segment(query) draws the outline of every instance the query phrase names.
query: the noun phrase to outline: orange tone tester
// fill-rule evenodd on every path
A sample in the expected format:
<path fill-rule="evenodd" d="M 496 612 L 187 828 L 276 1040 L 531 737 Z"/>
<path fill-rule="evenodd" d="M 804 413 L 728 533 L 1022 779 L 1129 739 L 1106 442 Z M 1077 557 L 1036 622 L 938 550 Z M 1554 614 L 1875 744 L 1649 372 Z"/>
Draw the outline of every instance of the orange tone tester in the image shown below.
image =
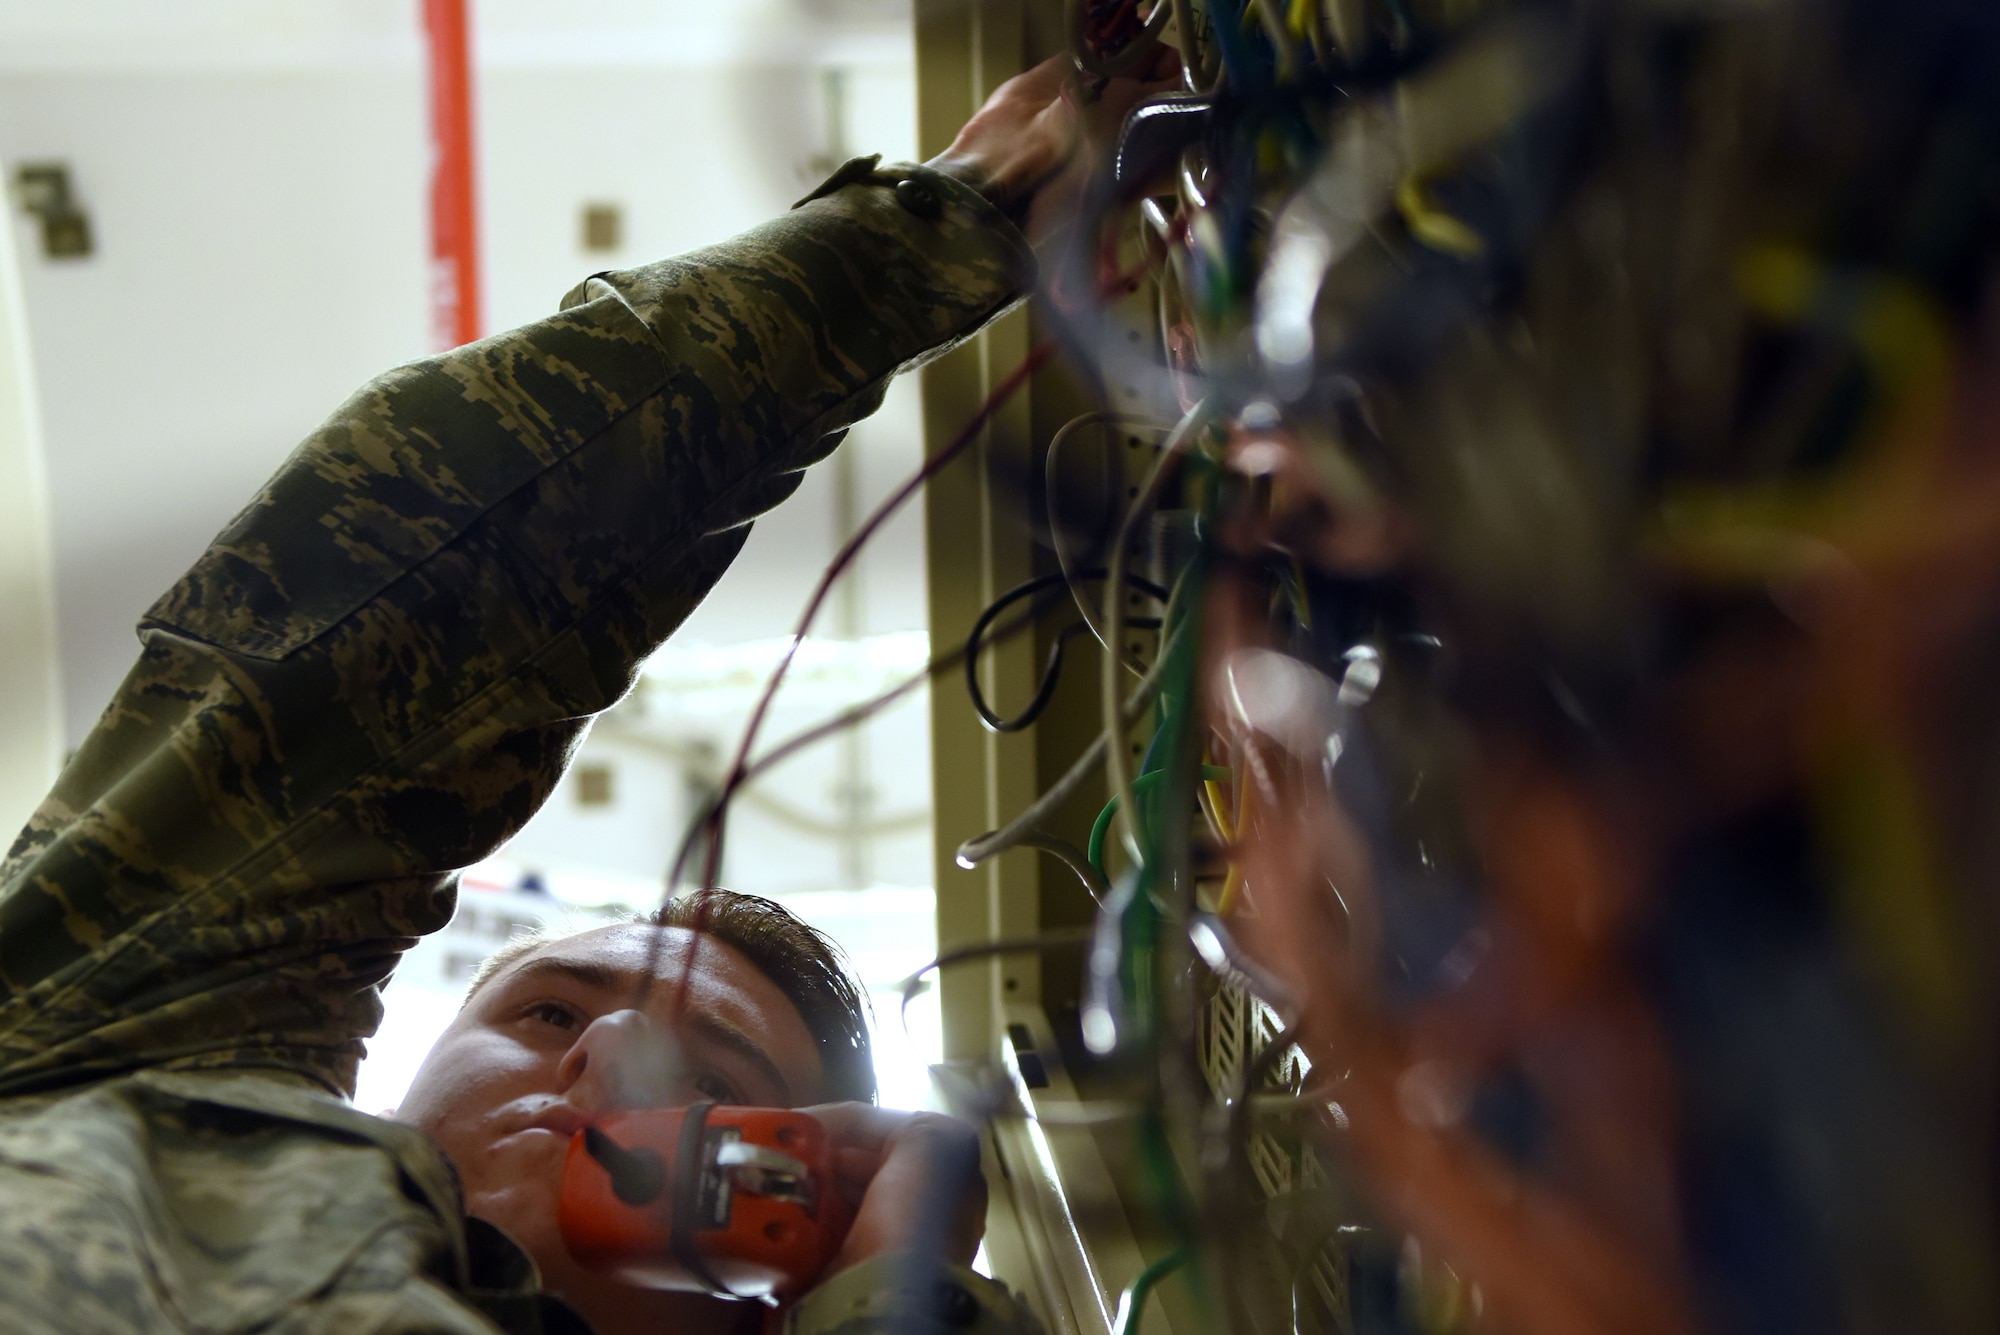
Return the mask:
<path fill-rule="evenodd" d="M 565 1244 L 582 1265 L 640 1286 L 714 1293 L 776 1305 L 803 1292 L 834 1257 L 854 1219 L 852 1209 L 834 1185 L 833 1148 L 822 1125 L 807 1114 L 787 1110 L 698 1104 L 683 1108 L 612 1113 L 574 1136 L 567 1152 L 559 1202 L 559 1221 Z"/>

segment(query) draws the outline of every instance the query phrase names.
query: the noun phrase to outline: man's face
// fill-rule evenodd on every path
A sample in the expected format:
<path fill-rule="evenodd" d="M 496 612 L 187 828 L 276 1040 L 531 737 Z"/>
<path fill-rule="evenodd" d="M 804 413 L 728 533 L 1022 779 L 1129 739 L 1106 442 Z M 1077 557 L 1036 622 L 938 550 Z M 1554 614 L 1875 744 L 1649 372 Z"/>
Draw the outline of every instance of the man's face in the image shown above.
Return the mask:
<path fill-rule="evenodd" d="M 562 1244 L 556 1219 L 562 1165 L 572 1135 L 593 1116 L 621 1108 L 680 1106 L 703 1100 L 784 1108 L 820 1101 L 823 1074 L 816 1044 L 796 1008 L 774 983 L 731 947 L 683 930 L 623 925 L 598 929 L 549 944 L 511 964 L 478 991 L 429 1053 L 395 1117 L 426 1132 L 453 1160 L 464 1184 L 467 1211 L 501 1226 L 535 1258 L 546 1286 L 568 1299 L 606 1333 L 713 1305 L 709 1299 L 636 1290 L 580 1269 Z M 733 1321 L 738 1312 L 711 1312 L 696 1319 L 708 1330 Z M 644 996 L 649 950 L 658 956 Z"/>

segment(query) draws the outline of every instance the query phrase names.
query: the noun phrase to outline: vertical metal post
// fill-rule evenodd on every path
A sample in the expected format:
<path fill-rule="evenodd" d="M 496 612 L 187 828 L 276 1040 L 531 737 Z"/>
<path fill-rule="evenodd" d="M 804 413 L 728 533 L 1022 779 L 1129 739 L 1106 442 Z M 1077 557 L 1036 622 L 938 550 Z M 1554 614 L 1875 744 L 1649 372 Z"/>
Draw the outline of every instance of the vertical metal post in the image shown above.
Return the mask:
<path fill-rule="evenodd" d="M 1008 818 L 1032 800 L 1038 788 L 1032 735 L 996 736 L 983 732 L 961 692 L 943 680 L 931 694 L 939 948 L 1034 932 L 1039 924 L 1039 868 L 1030 852 L 1007 853 L 972 872 L 956 866 L 952 853 L 961 841 Z M 1030 387 L 997 414 L 971 457 L 933 480 L 926 493 L 928 599 L 933 640 L 940 647 L 965 634 L 981 608 L 1033 572 L 1033 553 L 1025 535 L 1008 520 L 1016 498 L 992 494 L 1000 480 L 1027 476 L 1031 451 Z M 919 0 L 917 11 L 919 138 L 923 155 L 936 155 L 995 87 L 1026 65 L 1027 32 L 1021 0 Z M 921 373 L 926 441 L 933 450 L 951 438 L 988 394 L 1028 353 L 1030 334 L 1026 312 L 1017 312 Z M 1039 997 L 1040 967 L 1033 957 L 1018 956 L 956 968 L 940 982 L 946 1058 L 988 1057 L 998 1053 L 1001 999 L 1035 1000 Z M 985 654 L 981 673 L 996 697 L 1020 700 L 1032 689 L 1036 664 L 1033 636 L 1022 636 Z"/>
<path fill-rule="evenodd" d="M 960 842 L 1014 818 L 1069 766 L 1101 730 L 1094 645 L 1079 640 L 1039 722 L 1007 735 L 984 731 L 955 673 L 931 691 L 938 936 L 941 949 L 1090 921 L 1096 906 L 1072 874 L 1028 849 L 1006 852 L 970 871 L 955 865 Z M 1025 1291 L 1047 1328 L 1059 1335 L 1106 1335 L 1120 1292 L 1146 1264 L 1142 1226 L 1117 1221 L 1130 1207 L 1091 1129 L 1002 1120 L 987 1128 L 990 1198 L 986 1244 L 994 1270 Z M 925 495 L 929 613 L 934 652 L 963 639 L 978 613 L 1004 592 L 1051 567 L 1028 517 L 1043 463 L 1036 446 L 1097 400 L 1079 376 L 1052 364 L 992 419 L 971 457 L 933 479 Z M 919 135 L 922 154 L 936 155 L 996 86 L 1065 42 L 1058 0 L 917 0 Z M 1010 1028 L 1040 1053 L 1050 1098 L 1074 1102 L 1082 1093 L 1060 1066 L 1058 1027 L 1074 1024 L 1078 961 L 1022 954 L 952 970 L 940 981 L 945 1056 L 949 1060 L 1006 1058 Z M 921 384 L 927 445 L 933 451 L 952 438 L 989 393 L 1026 355 L 1034 334 L 1032 313 L 1024 309 L 989 327 L 979 338 L 924 369 Z M 978 671 L 988 698 L 1001 713 L 1016 711 L 1032 697 L 1047 653 L 1074 611 L 1059 598 L 1038 616 L 1036 627 L 983 651 Z M 1096 782 L 1050 819 L 1050 833 L 1081 843 L 1106 795 Z M 1147 1329 L 1190 1330 L 1170 1284 L 1150 1316 Z M 1110 434 L 1096 444 L 1112 475 L 1138 465 L 1140 452 Z M 1130 400 L 1127 385 L 1105 386 L 1116 404 Z M 1105 485 L 1115 501 L 1126 494 L 1123 479 Z"/>
<path fill-rule="evenodd" d="M 482 322 L 479 276 L 477 216 L 474 163 L 473 95 L 469 41 L 468 0 L 423 0 L 428 55 L 432 162 L 430 203 L 431 235 L 431 311 L 433 344 L 441 351 L 479 338 Z"/>

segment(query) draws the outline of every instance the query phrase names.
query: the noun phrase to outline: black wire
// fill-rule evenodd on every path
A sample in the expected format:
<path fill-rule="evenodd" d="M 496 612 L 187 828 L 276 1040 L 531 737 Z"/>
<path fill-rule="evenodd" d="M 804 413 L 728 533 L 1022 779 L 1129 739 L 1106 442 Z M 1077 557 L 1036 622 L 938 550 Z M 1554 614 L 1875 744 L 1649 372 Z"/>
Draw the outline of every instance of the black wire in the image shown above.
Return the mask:
<path fill-rule="evenodd" d="M 1064 626 L 1055 636 L 1039 683 L 1028 705 L 1012 719 L 1002 717 L 988 704 L 978 680 L 978 659 L 989 626 L 1011 603 L 1067 581 L 1061 572 L 1033 578 L 1002 594 L 979 615 L 965 643 L 964 666 L 967 688 L 973 707 L 988 730 L 998 733 L 1015 733 L 1032 725 L 1051 702 L 1059 677 L 1068 640 L 1087 627 L 1081 619 Z M 1168 591 L 1137 575 L 1127 575 L 1127 583 L 1152 599 L 1165 603 Z M 1158 618 L 1126 618 L 1126 625 L 1136 629 L 1159 628 Z M 1078 572 L 1078 580 L 1104 579 L 1107 572 L 1101 569 Z"/>
<path fill-rule="evenodd" d="M 1070 842 L 1044 830 L 1031 830 L 1024 833 L 1017 846 L 1031 848 L 1054 857 L 1076 875 L 1093 901 L 1101 906 L 1111 890 L 1103 875 L 1090 864 L 1085 853 Z"/>
<path fill-rule="evenodd" d="M 945 951 L 902 980 L 897 986 L 901 996 L 901 1014 L 906 1030 L 908 1006 L 921 993 L 926 975 L 962 962 L 1016 953 L 1042 952 L 1066 946 L 1086 944 L 1091 938 L 1092 928 L 1084 926 L 1051 929 L 1036 935 L 1001 939 L 972 944 Z"/>
<path fill-rule="evenodd" d="M 931 680 L 951 670 L 968 657 L 973 644 L 969 641 L 933 656 L 925 666 L 875 696 L 839 712 L 772 746 L 752 760 L 745 770 L 739 787 L 746 786 L 789 758 L 830 737 L 861 724 Z M 717 804 L 726 805 L 732 795 L 718 790 L 688 824 L 671 866 L 675 872 L 688 864 L 694 846 L 714 819 Z M 998 644 L 1034 627 L 1037 618 L 1059 599 L 1038 600 L 994 630 L 988 622 L 987 643 Z M 1016 603 L 1025 595 L 1014 590 L 1003 596 Z M 1141 589 L 1152 597 L 1155 585 Z M 678 887 L 670 883 L 669 894 Z"/>

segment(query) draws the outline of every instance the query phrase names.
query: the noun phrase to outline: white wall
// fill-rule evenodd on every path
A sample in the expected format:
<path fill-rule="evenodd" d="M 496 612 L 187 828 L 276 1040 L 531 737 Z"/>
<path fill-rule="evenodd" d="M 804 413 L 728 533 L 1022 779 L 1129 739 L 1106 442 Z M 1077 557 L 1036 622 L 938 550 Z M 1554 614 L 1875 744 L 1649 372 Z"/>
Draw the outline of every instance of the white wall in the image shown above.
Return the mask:
<path fill-rule="evenodd" d="M 133 623 L 314 424 L 372 373 L 425 351 L 422 174 L 418 89 L 412 72 L 361 67 L 346 70 L 8 73 L 0 76 L 0 159 L 65 159 L 95 230 L 96 255 L 75 261 L 42 259 L 31 221 L 15 215 L 48 439 L 58 610 L 69 745 L 79 741 L 134 656 Z"/>
<path fill-rule="evenodd" d="M 96 231 L 97 254 L 81 261 L 42 259 L 29 221 L 13 212 L 45 424 L 65 742 L 77 743 L 134 657 L 133 623 L 304 435 L 369 375 L 426 351 L 426 134 L 417 0 L 0 0 L 0 161 L 64 159 Z M 849 70 L 848 141 L 859 151 L 914 152 L 908 8 L 898 0 L 475 0 L 475 80 L 487 311 L 493 328 L 536 318 L 590 271 L 685 251 L 779 213 L 810 186 L 829 147 L 819 71 Z M 832 474 L 820 469 L 776 521 L 758 526 L 744 555 L 683 635 L 719 644 L 785 633 L 835 543 Z M 923 626 L 921 525 L 913 513 L 891 529 L 864 564 L 863 632 Z M 864 508 L 917 464 L 921 451 L 913 392 L 905 391 L 853 440 Z M 580 207 L 601 200 L 623 207 L 628 244 L 608 257 L 582 250 Z M 928 744 L 923 735 L 896 738 L 895 759 L 906 768 Z M 760 874 L 732 859 L 732 876 L 752 889 Z M 788 875 L 815 850 L 785 847 Z"/>
<path fill-rule="evenodd" d="M 0 851 L 31 813 L 56 772 L 61 753 L 60 713 L 51 556 L 49 547 L 42 435 L 16 255 L 11 232 L 0 230 Z"/>
<path fill-rule="evenodd" d="M 71 0 L 65 4 L 0 2 L 0 156 L 67 159 L 97 231 L 99 254 L 81 262 L 26 257 L 25 282 L 47 413 L 64 674 L 73 687 L 66 734 L 75 742 L 129 661 L 131 622 L 309 428 L 367 375 L 424 351 L 425 135 L 415 4 L 349 0 L 219 0 L 163 6 L 138 0 Z M 497 328 L 545 314 L 575 281 L 593 269 L 680 252 L 777 214 L 804 190 L 826 148 L 817 70 L 830 62 L 853 70 L 850 140 L 897 155 L 913 151 L 908 31 L 894 10 L 830 30 L 824 5 L 655 3 L 533 4 L 476 5 L 481 189 L 489 321 Z M 790 618 L 772 599 L 832 544 L 825 519 L 794 521 L 785 551 L 753 551 L 745 620 L 709 613 L 710 637 L 763 633 Z M 577 230 L 580 205 L 604 199 L 625 207 L 628 244 L 610 257 L 584 253 Z M 915 457 L 915 424 L 908 410 L 879 447 L 860 441 L 868 483 L 883 486 Z M 914 544 L 889 585 L 908 604 L 889 621 L 917 625 Z M 798 508 L 828 511 L 825 484 Z"/>

